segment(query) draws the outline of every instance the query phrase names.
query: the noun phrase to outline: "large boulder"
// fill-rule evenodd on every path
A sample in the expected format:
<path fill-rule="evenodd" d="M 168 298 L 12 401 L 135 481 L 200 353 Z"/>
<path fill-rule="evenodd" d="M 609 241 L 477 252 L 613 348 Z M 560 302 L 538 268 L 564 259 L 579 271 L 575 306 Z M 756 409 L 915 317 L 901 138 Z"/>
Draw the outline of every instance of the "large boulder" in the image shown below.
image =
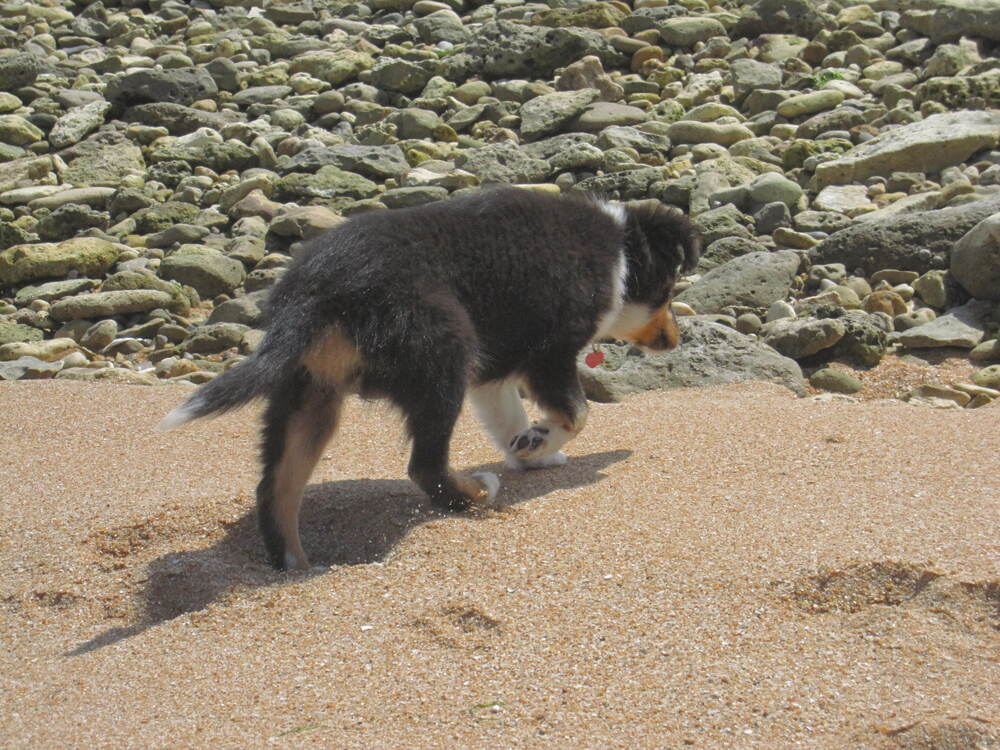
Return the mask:
<path fill-rule="evenodd" d="M 953 347 L 972 349 L 982 341 L 988 328 L 993 306 L 988 302 L 980 300 L 971 300 L 965 304 L 955 308 L 929 322 L 905 331 L 897 335 L 895 339 L 907 347 L 918 348 Z"/>
<path fill-rule="evenodd" d="M 838 231 L 810 250 L 811 261 L 815 264 L 842 262 L 851 270 L 862 269 L 867 275 L 886 268 L 915 271 L 923 273 L 933 269 L 947 268 L 953 245 L 977 224 L 1000 210 L 1000 196 L 959 206 L 860 222 Z"/>
<path fill-rule="evenodd" d="M 951 254 L 950 270 L 953 276 L 969 294 L 978 299 L 991 300 L 1000 300 L 1000 211 L 980 222 L 966 234 L 955 244 Z"/>
<path fill-rule="evenodd" d="M 228 257 L 211 247 L 196 245 L 182 245 L 178 250 L 164 259 L 160 267 L 160 277 L 193 287 L 204 298 L 210 298 L 220 294 L 228 294 L 243 282 L 245 275 L 244 267 L 240 262 Z"/>
<path fill-rule="evenodd" d="M 866 142 L 855 147 L 837 159 L 821 163 L 816 169 L 814 181 L 817 190 L 829 185 L 861 182 L 874 175 L 888 176 L 894 171 L 909 171 L 938 172 L 946 167 L 962 163 L 972 154 L 982 149 L 995 147 L 1000 141 L 1000 111 L 960 111 L 933 115 L 921 121 L 886 131 Z"/>
<path fill-rule="evenodd" d="M 766 308 L 774 302 L 788 297 L 801 263 L 800 256 L 790 249 L 773 252 L 752 252 L 729 261 L 705 273 L 699 280 L 676 296 L 676 300 L 689 305 L 698 313 L 716 313 L 726 307 L 735 305 Z"/>
<path fill-rule="evenodd" d="M 609 42 L 597 32 L 578 28 L 557 28 L 531 27 L 503 20 L 484 23 L 466 46 L 467 58 L 465 63 L 471 70 L 487 77 L 506 78 L 550 78 L 556 68 L 564 67 L 588 55 L 596 55 L 606 67 L 627 66 L 627 58 L 610 46 Z"/>
<path fill-rule="evenodd" d="M 809 0 L 759 0 L 747 9 L 730 33 L 731 38 L 754 38 L 764 34 L 792 34 L 812 39 L 822 29 L 835 27 L 834 19 L 818 11 L 815 4 Z"/>
<path fill-rule="evenodd" d="M 210 98 L 218 93 L 218 87 L 210 74 L 202 68 L 175 68 L 159 70 L 141 70 L 123 75 L 111 80 L 105 88 L 105 99 L 121 107 L 125 107 L 152 102 L 169 102 L 186 105 L 202 99 Z"/>
<path fill-rule="evenodd" d="M 582 354 L 578 368 L 580 379 L 587 397 L 598 402 L 617 402 L 628 394 L 650 390 L 716 385 L 755 380 L 779 383 L 800 395 L 805 393 L 805 382 L 798 364 L 757 340 L 718 323 L 696 317 L 680 318 L 678 322 L 682 335 L 682 343 L 676 350 L 660 354 L 644 355 L 629 345 L 603 344 L 599 346 L 605 354 L 605 361 L 594 369 L 585 365 Z"/>
<path fill-rule="evenodd" d="M 27 281 L 65 276 L 71 272 L 84 276 L 100 276 L 118 259 L 119 248 L 106 240 L 86 237 L 70 239 L 57 243 L 38 243 L 14 246 L 0 252 L 0 287 L 17 285 Z"/>
<path fill-rule="evenodd" d="M 938 0 L 928 31 L 932 42 L 939 44 L 943 42 L 954 41 L 966 36 L 986 38 L 995 41 L 1000 41 L 1000 4 L 993 0 Z"/>

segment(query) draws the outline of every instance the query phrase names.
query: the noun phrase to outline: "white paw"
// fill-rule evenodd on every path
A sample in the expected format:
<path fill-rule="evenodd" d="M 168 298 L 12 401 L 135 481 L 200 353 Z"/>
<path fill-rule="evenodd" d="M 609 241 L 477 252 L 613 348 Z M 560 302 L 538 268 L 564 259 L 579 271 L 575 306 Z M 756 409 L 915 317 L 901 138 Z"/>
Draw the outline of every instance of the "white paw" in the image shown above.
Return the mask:
<path fill-rule="evenodd" d="M 509 443 L 509 449 L 514 457 L 521 459 L 527 459 L 546 455 L 547 446 L 550 429 L 544 425 L 536 424 L 516 434 Z"/>
<path fill-rule="evenodd" d="M 500 481 L 498 476 L 491 472 L 481 472 L 470 475 L 483 483 L 487 491 L 487 501 L 492 501 L 496 496 L 499 489 Z"/>
<path fill-rule="evenodd" d="M 511 454 L 507 454 L 505 458 L 505 465 L 512 470 L 521 471 L 561 466 L 566 464 L 568 459 L 567 455 L 563 451 L 558 451 L 550 455 L 536 458 L 521 459 Z"/>

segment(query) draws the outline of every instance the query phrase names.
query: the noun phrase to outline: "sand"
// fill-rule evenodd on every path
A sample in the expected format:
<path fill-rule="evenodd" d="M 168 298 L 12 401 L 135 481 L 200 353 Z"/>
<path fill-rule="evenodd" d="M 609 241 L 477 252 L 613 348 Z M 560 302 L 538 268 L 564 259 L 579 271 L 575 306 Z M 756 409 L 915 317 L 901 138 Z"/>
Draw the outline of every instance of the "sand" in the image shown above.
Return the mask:
<path fill-rule="evenodd" d="M 0 384 L 0 432 L 4 437 L 0 539 L 0 745 L 12 748 L 516 748 L 971 748 L 1000 746 L 1000 403 L 975 410 L 935 410 L 887 400 L 848 404 L 800 400 L 775 385 L 756 384 L 645 394 L 616 405 L 594 405 L 586 431 L 570 445 L 568 466 L 524 474 L 504 473 L 490 444 L 464 414 L 452 447 L 456 467 L 503 471 L 497 508 L 459 516 L 436 515 L 405 477 L 406 451 L 398 421 L 385 408 L 354 403 L 312 480 L 303 519 L 305 547 L 319 568 L 308 574 L 277 574 L 265 566 L 251 506 L 256 477 L 254 409 L 161 435 L 150 429 L 187 392 L 181 387 L 148 388 L 49 381 Z"/>

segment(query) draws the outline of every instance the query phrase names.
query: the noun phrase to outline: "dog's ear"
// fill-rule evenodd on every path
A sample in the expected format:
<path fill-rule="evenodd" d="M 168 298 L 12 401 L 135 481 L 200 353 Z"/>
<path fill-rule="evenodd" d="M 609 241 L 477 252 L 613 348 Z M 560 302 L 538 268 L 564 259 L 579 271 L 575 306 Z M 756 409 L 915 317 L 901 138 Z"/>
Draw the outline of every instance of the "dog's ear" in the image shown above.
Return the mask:
<path fill-rule="evenodd" d="M 644 238 L 647 252 L 659 263 L 664 263 L 673 271 L 678 268 L 683 274 L 693 271 L 700 257 L 702 245 L 700 235 L 686 216 L 677 208 L 665 205 L 655 200 L 645 200 L 628 203 L 627 208 L 630 222 Z"/>

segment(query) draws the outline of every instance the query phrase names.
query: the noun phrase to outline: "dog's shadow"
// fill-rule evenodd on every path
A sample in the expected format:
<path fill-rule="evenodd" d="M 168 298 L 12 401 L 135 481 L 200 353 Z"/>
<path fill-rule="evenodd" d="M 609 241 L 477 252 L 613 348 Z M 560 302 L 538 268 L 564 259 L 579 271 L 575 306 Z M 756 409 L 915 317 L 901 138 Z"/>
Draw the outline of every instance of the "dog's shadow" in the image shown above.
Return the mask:
<path fill-rule="evenodd" d="M 366 564 L 384 561 L 409 530 L 429 521 L 450 517 L 477 518 L 477 511 L 454 517 L 436 510 L 409 480 L 344 480 L 311 485 L 306 490 L 300 520 L 302 543 L 315 569 L 306 572 L 282 573 L 272 570 L 264 558 L 253 509 L 228 525 L 225 535 L 212 547 L 164 555 L 151 561 L 140 595 L 142 616 L 133 625 L 110 628 L 64 654 L 78 656 L 121 641 L 178 616 L 202 610 L 242 589 L 277 585 L 322 573 L 329 566 Z M 505 471 L 500 464 L 483 465 L 466 471 L 490 471 L 502 474 L 500 493 L 493 507 L 501 510 L 562 489 L 571 489 L 595 483 L 604 477 L 602 470 L 631 456 L 631 451 L 623 450 L 572 457 L 567 465 L 553 469 L 524 472 Z"/>

